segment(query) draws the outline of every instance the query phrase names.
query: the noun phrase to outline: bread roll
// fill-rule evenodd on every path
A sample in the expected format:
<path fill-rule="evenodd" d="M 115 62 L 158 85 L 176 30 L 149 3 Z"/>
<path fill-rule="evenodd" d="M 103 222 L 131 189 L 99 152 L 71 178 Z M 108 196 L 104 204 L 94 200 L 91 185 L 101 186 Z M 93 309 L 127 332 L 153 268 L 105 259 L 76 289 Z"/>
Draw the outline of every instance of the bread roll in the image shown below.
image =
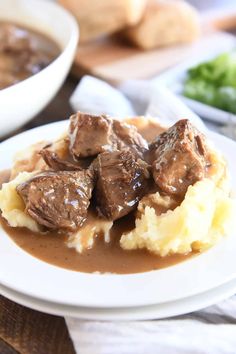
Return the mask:
<path fill-rule="evenodd" d="M 143 49 L 151 49 L 157 47 L 172 45 L 179 43 L 190 42 L 194 40 L 199 36 L 200 30 L 200 24 L 197 12 L 192 6 L 185 2 L 180 0 L 149 0 L 148 6 L 146 8 L 144 16 L 139 23 L 123 31 L 122 34 L 130 41 L 134 44 Z"/>
<path fill-rule="evenodd" d="M 80 42 L 86 42 L 102 35 L 110 34 L 120 30 L 127 26 L 136 24 L 141 18 L 144 12 L 148 0 L 59 0 L 59 2 L 73 14 L 77 18 L 80 28 Z"/>

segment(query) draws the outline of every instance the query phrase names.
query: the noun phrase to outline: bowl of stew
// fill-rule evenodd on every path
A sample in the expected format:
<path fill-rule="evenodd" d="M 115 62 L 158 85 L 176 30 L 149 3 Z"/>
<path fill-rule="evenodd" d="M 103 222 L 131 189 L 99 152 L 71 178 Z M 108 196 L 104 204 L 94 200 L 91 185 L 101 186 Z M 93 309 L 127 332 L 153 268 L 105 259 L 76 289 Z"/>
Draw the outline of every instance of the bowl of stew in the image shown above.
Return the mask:
<path fill-rule="evenodd" d="M 50 102 L 62 85 L 69 71 L 73 61 L 78 42 L 79 34 L 78 26 L 74 17 L 60 6 L 53 2 L 45 0 L 1 0 L 0 5 L 0 136 L 3 137 L 24 124 L 36 115 Z"/>

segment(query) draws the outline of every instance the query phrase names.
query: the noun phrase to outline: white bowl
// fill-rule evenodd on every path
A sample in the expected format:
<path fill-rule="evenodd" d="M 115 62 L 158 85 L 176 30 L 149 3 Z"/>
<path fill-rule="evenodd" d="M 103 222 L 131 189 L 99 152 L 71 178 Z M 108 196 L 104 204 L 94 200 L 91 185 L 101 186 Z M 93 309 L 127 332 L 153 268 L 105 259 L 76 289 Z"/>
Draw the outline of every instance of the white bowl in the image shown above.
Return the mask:
<path fill-rule="evenodd" d="M 10 21 L 33 29 L 46 35 L 59 44 L 62 53 L 48 66 L 40 72 L 21 82 L 0 91 L 0 136 L 3 136 L 21 126 L 38 114 L 50 101 L 55 95 L 63 83 L 72 64 L 77 46 L 79 34 L 78 26 L 76 20 L 64 9 L 55 3 L 45 0 L 0 0 L 0 21 Z"/>

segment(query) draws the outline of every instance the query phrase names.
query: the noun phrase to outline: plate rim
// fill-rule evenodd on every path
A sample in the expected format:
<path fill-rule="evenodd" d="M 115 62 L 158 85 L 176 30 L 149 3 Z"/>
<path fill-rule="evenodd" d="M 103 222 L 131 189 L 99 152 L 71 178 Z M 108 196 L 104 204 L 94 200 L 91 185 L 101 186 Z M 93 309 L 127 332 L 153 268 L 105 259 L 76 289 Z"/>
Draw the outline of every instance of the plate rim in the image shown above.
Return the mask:
<path fill-rule="evenodd" d="M 80 277 L 80 286 L 90 286 L 91 290 L 91 283 L 86 280 L 93 278 L 93 287 L 99 295 L 99 300 L 95 301 L 88 293 L 84 292 L 83 301 L 77 292 L 71 297 L 62 298 L 51 294 L 46 294 L 42 289 L 39 293 L 34 289 L 28 287 L 26 282 L 23 287 L 19 280 L 13 283 L 4 277 L 4 269 L 0 265 L 0 283 L 14 290 L 43 300 L 79 306 L 100 307 L 130 307 L 141 306 L 162 303 L 168 301 L 175 301 L 180 298 L 185 298 L 204 291 L 229 281 L 236 277 L 236 266 L 233 274 L 227 277 L 219 284 L 212 285 L 207 288 L 197 290 L 197 286 L 195 286 L 196 279 L 192 282 L 193 290 L 184 295 L 179 290 L 178 294 L 168 298 L 159 299 L 155 291 L 155 297 L 151 296 L 151 299 L 146 297 L 143 301 L 143 293 L 147 292 L 145 288 L 159 290 L 153 285 L 156 275 L 153 276 L 154 273 L 159 275 L 159 280 L 162 279 L 162 282 L 173 267 L 163 269 L 144 273 L 119 275 L 117 274 L 95 274 L 83 273 L 71 271 L 51 265 L 32 256 L 18 246 L 8 236 L 6 239 L 14 245 L 11 251 L 21 257 L 28 259 L 30 265 L 37 269 L 38 265 L 40 270 L 56 275 L 57 285 L 61 284 L 58 278 L 61 273 L 65 278 L 70 278 L 70 285 L 77 281 L 78 273 Z M 49 131 L 51 126 L 54 133 L 66 127 L 68 120 L 52 123 L 35 128 L 17 135 L 0 144 L 0 151 L 4 148 L 16 141 L 31 135 L 31 139 L 44 131 Z M 99 288 L 105 284 L 107 285 L 111 280 L 113 281 L 114 291 L 111 293 L 116 296 L 118 288 L 123 301 L 114 301 L 106 295 L 106 300 L 100 298 L 102 294 L 105 295 Z M 201 257 L 205 257 L 211 253 L 213 249 L 219 248 L 218 244 L 208 251 L 194 259 L 187 260 L 174 266 L 180 272 L 184 265 L 194 262 Z M 210 133 L 211 137 L 225 141 L 226 145 L 231 144 L 235 145 L 236 143 L 230 139 L 215 133 Z M 135 299 L 130 296 L 130 292 L 139 296 L 139 300 Z M 140 280 L 144 288 L 140 289 Z M 30 281 L 34 280 L 31 275 Z M 124 283 L 126 278 L 129 282 Z M 8 248 L 9 244 L 4 246 Z M 127 289 L 127 283 L 130 284 Z M 185 274 L 186 276 L 186 266 L 185 269 Z"/>
<path fill-rule="evenodd" d="M 199 311 L 207 307 L 211 306 L 236 294 L 236 279 L 227 283 L 203 293 L 197 294 L 184 299 L 180 299 L 172 302 L 137 307 L 113 309 L 101 308 L 90 308 L 53 303 L 48 301 L 41 300 L 19 293 L 0 284 L 0 294 L 10 300 L 34 310 L 44 312 L 48 314 L 84 320 L 101 321 L 123 321 L 146 320 L 157 320 L 184 315 L 192 312 Z"/>

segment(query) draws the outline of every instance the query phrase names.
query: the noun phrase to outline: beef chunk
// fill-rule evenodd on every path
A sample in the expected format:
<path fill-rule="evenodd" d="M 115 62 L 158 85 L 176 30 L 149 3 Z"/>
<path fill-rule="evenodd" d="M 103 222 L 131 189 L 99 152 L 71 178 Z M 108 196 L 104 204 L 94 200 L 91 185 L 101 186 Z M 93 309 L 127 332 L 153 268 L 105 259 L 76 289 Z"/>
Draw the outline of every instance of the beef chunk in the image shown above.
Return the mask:
<path fill-rule="evenodd" d="M 97 116 L 78 112 L 70 118 L 69 139 L 70 137 L 70 150 L 73 156 L 77 158 L 81 157 L 94 156 L 106 151 L 110 151 L 123 150 L 124 148 L 128 148 L 136 154 L 140 156 L 148 147 L 147 143 L 137 131 L 136 127 L 127 124 L 110 118 L 105 115 Z"/>
<path fill-rule="evenodd" d="M 204 178 L 206 173 L 207 167 L 209 166 L 208 155 L 205 138 L 191 123 L 189 120 L 180 120 L 165 132 L 158 136 L 154 142 L 150 146 L 151 159 L 153 160 L 152 166 L 153 176 L 156 183 L 160 189 L 168 194 L 183 196 L 186 192 L 188 187 L 198 181 Z"/>
<path fill-rule="evenodd" d="M 117 121 L 118 120 L 113 120 L 113 131 L 115 135 L 115 139 L 114 148 L 117 150 L 129 149 L 131 151 L 136 155 L 140 157 L 143 157 L 144 152 L 148 150 L 148 145 L 146 141 L 138 132 L 136 127 L 123 122 Z"/>
<path fill-rule="evenodd" d="M 98 154 L 107 150 L 111 147 L 112 143 L 112 122 L 105 115 L 97 116 L 78 112 L 77 114 L 73 115 L 70 119 L 69 135 L 70 139 L 70 150 L 72 154 L 76 157 L 82 157 L 93 156 Z"/>
<path fill-rule="evenodd" d="M 37 222 L 41 225 L 45 226 L 50 229 L 74 230 L 83 223 L 86 217 L 91 197 L 93 186 L 93 175 L 91 171 L 82 170 L 84 171 L 64 172 L 52 172 L 50 171 L 39 174 L 35 176 L 28 181 L 18 186 L 17 189 L 18 194 L 23 198 L 26 206 L 26 212 Z"/>
<path fill-rule="evenodd" d="M 96 201 L 99 213 L 109 219 L 114 220 L 126 215 L 134 209 L 139 201 L 144 196 L 147 183 L 148 173 L 146 167 L 146 163 L 140 159 L 136 159 L 135 155 L 128 150 L 122 151 L 106 152 L 99 155 L 97 159 L 96 170 L 97 168 L 97 183 L 95 193 Z"/>
<path fill-rule="evenodd" d="M 69 171 L 82 170 L 81 166 L 77 163 L 69 161 L 66 159 L 61 159 L 58 155 L 57 153 L 45 148 L 46 149 L 41 150 L 40 153 L 47 165 L 52 169 L 56 171 Z"/>
<path fill-rule="evenodd" d="M 67 139 L 61 139 L 51 144 L 45 146 L 40 152 L 40 153 L 44 160 L 47 165 L 52 169 L 56 171 L 71 171 L 87 169 L 93 160 L 91 158 L 76 160 L 73 157 L 70 153 L 69 148 L 69 143 Z"/>

